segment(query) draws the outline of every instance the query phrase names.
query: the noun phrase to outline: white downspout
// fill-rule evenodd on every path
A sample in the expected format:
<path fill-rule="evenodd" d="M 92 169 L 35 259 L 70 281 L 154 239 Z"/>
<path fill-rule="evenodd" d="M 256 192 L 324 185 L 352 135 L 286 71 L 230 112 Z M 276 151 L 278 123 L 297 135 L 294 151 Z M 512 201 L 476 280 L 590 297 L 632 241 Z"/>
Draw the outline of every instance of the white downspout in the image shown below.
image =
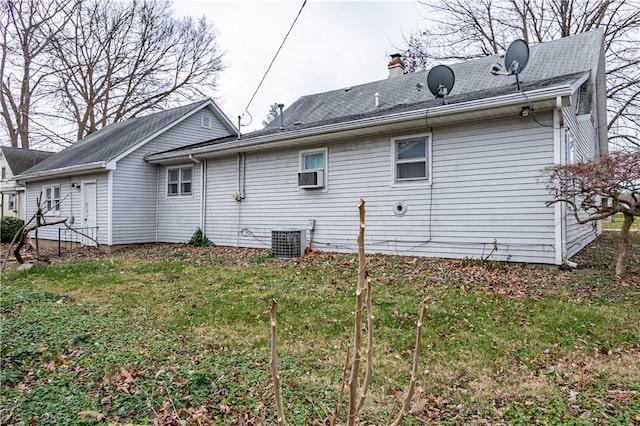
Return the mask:
<path fill-rule="evenodd" d="M 202 167 L 201 188 L 201 229 L 204 235 L 206 235 L 206 201 L 207 179 L 207 174 L 208 160 L 204 159 Z"/>
<path fill-rule="evenodd" d="M 555 240 L 555 265 L 562 265 L 566 259 L 566 222 L 565 220 L 566 212 L 564 203 L 559 202 L 554 204 Z M 553 130 L 554 152 L 554 165 L 558 165 L 565 164 L 565 159 L 563 153 L 562 128 L 562 97 L 558 96 L 556 99 L 556 107 L 553 111 Z"/>
<path fill-rule="evenodd" d="M 155 240 L 156 244 L 158 241 L 158 237 L 159 217 L 159 200 L 161 196 L 160 191 L 160 181 L 159 183 L 160 175 L 160 170 L 161 166 L 159 164 L 156 168 L 156 208 L 155 217 L 156 215 L 155 221 L 156 225 L 155 230 Z"/>
<path fill-rule="evenodd" d="M 200 215 L 199 226 L 204 235 L 206 235 L 204 227 L 204 182 L 205 176 L 204 163 L 196 158 L 191 154 L 189 154 L 189 159 L 195 163 L 200 164 L 201 171 L 200 186 L 200 207 L 199 205 Z"/>
<path fill-rule="evenodd" d="M 113 199 L 113 187 L 114 183 L 113 170 L 108 170 L 107 181 L 107 194 L 108 198 L 107 219 L 108 228 L 107 233 L 107 244 L 109 247 L 113 246 L 113 210 L 114 206 Z"/>

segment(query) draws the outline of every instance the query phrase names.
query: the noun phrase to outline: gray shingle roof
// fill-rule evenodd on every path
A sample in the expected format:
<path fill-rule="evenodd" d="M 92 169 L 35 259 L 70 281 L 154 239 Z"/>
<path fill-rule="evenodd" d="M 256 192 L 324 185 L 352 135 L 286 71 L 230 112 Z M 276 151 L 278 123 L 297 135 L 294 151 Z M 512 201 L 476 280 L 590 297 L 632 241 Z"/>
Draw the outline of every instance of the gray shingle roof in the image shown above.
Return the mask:
<path fill-rule="evenodd" d="M 80 165 L 110 161 L 124 153 L 153 134 L 161 130 L 211 100 L 207 99 L 179 107 L 140 117 L 129 119 L 125 121 L 109 125 L 79 141 L 62 151 L 50 157 L 27 170 L 25 174 L 30 174 Z"/>
<path fill-rule="evenodd" d="M 13 175 L 17 175 L 39 163 L 55 153 L 52 152 L 27 149 L 2 146 L 0 148 L 10 168 Z"/>
<path fill-rule="evenodd" d="M 266 128 L 242 135 L 241 140 L 245 141 L 255 138 L 277 134 L 286 135 L 299 130 L 352 121 L 424 109 L 440 106 L 443 104 L 443 100 L 432 98 L 424 101 L 381 107 L 359 113 L 343 116 L 334 117 L 314 122 L 309 122 L 290 125 L 281 130 L 278 126 L 267 126 Z M 451 105 L 477 100 L 511 94 L 517 89 L 515 81 L 505 86 L 482 90 L 470 93 L 459 94 L 448 97 L 447 102 Z M 521 83 L 521 89 L 527 91 L 545 88 L 551 86 L 571 84 L 585 75 L 583 71 L 570 74 L 558 76 L 537 81 Z M 227 136 L 212 140 L 201 142 L 153 154 L 155 155 L 188 150 L 237 141 L 237 136 Z"/>
<path fill-rule="evenodd" d="M 284 111 L 284 124 L 286 128 L 296 123 L 302 124 L 329 120 L 341 117 L 370 113 L 378 109 L 385 109 L 396 105 L 417 104 L 435 99 L 426 86 L 427 72 L 423 71 L 342 89 L 301 97 Z M 588 71 L 595 68 L 602 44 L 603 36 L 602 29 L 531 46 L 528 64 L 524 71 L 519 75 L 521 84 L 536 82 L 574 73 Z M 455 84 L 450 97 L 502 88 L 506 86 L 515 85 L 515 76 L 495 76 L 489 73 L 491 68 L 496 62 L 504 65 L 504 58 L 498 55 L 495 55 L 450 65 L 455 74 Z M 279 128 L 279 120 L 274 120 L 267 128 Z M 375 107 L 375 93 L 379 94 L 379 108 Z M 425 85 L 421 90 L 416 89 L 418 83 Z"/>

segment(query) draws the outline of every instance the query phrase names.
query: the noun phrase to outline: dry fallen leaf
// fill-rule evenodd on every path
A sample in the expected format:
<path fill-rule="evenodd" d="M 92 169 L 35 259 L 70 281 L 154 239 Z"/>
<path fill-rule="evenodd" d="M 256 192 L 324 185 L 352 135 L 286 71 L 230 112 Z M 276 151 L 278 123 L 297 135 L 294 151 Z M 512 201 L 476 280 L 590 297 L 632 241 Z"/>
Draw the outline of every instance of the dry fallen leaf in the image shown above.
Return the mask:
<path fill-rule="evenodd" d="M 105 416 L 99 412 L 91 410 L 83 410 L 78 413 L 78 416 L 83 419 L 87 419 L 88 418 L 93 419 L 97 421 L 103 421 L 105 418 Z"/>

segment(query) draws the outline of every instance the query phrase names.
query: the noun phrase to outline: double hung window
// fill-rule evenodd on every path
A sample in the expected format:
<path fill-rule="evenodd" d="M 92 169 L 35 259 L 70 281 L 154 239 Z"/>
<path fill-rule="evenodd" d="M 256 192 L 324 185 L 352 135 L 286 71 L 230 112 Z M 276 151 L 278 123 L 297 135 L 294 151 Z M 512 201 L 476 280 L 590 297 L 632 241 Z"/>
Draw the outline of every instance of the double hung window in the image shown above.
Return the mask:
<path fill-rule="evenodd" d="M 428 181 L 430 177 L 430 136 L 424 135 L 393 140 L 393 147 L 394 159 L 393 163 L 394 169 L 394 182 L 398 183 L 409 181 Z"/>
<path fill-rule="evenodd" d="M 183 196 L 192 195 L 193 173 L 193 166 L 187 166 L 183 167 L 167 168 L 167 196 Z"/>
<path fill-rule="evenodd" d="M 60 214 L 61 191 L 59 185 L 51 185 L 43 187 L 43 192 L 44 196 L 43 200 L 45 213 L 56 215 Z"/>

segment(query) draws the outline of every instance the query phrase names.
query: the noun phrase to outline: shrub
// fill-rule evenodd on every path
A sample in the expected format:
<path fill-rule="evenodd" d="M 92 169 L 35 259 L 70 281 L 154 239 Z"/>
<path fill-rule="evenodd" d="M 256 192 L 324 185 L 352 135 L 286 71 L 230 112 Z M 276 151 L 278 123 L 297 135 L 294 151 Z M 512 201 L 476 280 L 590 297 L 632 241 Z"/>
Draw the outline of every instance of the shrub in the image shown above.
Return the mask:
<path fill-rule="evenodd" d="M 201 227 L 198 227 L 191 238 L 188 244 L 193 246 L 204 247 L 209 246 L 214 244 L 204 235 L 204 234 L 200 228 Z"/>
<path fill-rule="evenodd" d="M 14 217 L 10 217 L 6 216 L 1 219 L 0 231 L 1 243 L 10 243 L 13 239 L 15 235 L 19 232 L 24 225 L 24 220 Z"/>

